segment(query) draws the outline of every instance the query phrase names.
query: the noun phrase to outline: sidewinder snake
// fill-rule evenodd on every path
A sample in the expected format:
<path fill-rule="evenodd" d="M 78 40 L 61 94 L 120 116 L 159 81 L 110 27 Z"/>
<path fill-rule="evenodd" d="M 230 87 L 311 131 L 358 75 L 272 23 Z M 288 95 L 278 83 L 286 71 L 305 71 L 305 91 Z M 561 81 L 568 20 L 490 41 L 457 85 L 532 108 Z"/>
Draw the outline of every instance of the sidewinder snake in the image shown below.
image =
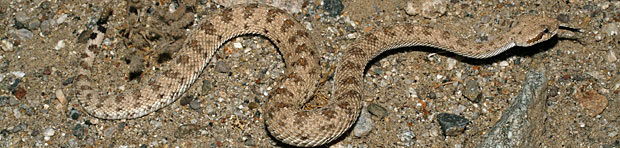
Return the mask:
<path fill-rule="evenodd" d="M 362 105 L 363 90 L 361 85 L 364 68 L 369 61 L 385 51 L 396 48 L 414 46 L 427 46 L 442 49 L 462 56 L 481 59 L 494 56 L 516 46 L 527 47 L 549 39 L 557 33 L 558 25 L 556 19 L 544 16 L 522 15 L 510 29 L 493 40 L 484 42 L 469 41 L 438 28 L 423 25 L 401 24 L 386 27 L 361 36 L 348 48 L 341 51 L 343 55 L 335 70 L 333 95 L 328 105 L 318 109 L 308 110 L 302 109 L 303 104 L 312 97 L 319 81 L 320 70 L 317 46 L 315 44 L 306 29 L 289 14 L 282 10 L 262 4 L 246 4 L 225 8 L 219 13 L 207 17 L 190 31 L 184 45 L 162 69 L 157 72 L 154 80 L 146 85 L 133 91 L 117 94 L 112 94 L 101 90 L 91 81 L 92 69 L 96 54 L 100 52 L 100 44 L 104 37 L 104 31 L 94 30 L 80 59 L 76 86 L 78 90 L 78 100 L 90 115 L 104 119 L 129 119 L 143 116 L 164 107 L 179 98 L 193 83 L 201 73 L 220 46 L 232 38 L 250 34 L 264 36 L 277 46 L 285 62 L 286 68 L 285 77 L 277 88 L 272 91 L 263 107 L 265 123 L 268 131 L 277 139 L 285 143 L 297 146 L 317 146 L 330 142 L 342 135 L 358 118 Z"/>

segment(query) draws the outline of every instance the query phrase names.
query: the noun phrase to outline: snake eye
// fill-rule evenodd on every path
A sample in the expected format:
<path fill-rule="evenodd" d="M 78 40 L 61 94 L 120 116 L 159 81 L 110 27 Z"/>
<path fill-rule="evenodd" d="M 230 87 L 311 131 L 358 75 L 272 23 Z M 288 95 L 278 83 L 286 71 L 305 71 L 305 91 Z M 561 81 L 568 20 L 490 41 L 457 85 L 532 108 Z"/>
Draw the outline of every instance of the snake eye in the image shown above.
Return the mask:
<path fill-rule="evenodd" d="M 549 29 L 547 28 L 546 27 L 543 31 L 543 33 L 549 33 Z"/>

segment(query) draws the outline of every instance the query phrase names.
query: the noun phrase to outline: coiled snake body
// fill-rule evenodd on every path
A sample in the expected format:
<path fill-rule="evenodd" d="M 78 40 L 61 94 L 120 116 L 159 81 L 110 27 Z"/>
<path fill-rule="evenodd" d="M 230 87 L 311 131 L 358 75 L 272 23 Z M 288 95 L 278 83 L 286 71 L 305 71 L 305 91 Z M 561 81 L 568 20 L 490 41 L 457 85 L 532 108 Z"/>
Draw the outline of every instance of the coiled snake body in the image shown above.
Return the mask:
<path fill-rule="evenodd" d="M 234 37 L 249 34 L 262 35 L 269 39 L 278 47 L 286 64 L 286 74 L 280 86 L 269 94 L 269 98 L 263 106 L 265 123 L 268 130 L 275 138 L 285 143 L 298 146 L 316 146 L 330 142 L 342 135 L 355 121 L 360 113 L 363 93 L 361 84 L 364 67 L 373 58 L 386 50 L 409 46 L 430 46 L 472 58 L 485 58 L 493 56 L 515 46 L 530 46 L 549 39 L 556 34 L 558 27 L 557 20 L 543 16 L 522 15 L 512 28 L 492 41 L 482 42 L 467 41 L 446 31 L 427 26 L 421 26 L 409 24 L 402 24 L 391 26 L 363 35 L 350 46 L 342 51 L 343 55 L 342 60 L 338 62 L 335 73 L 334 94 L 328 105 L 322 108 L 313 110 L 303 110 L 302 106 L 313 94 L 319 80 L 320 69 L 316 46 L 306 29 L 284 11 L 273 7 L 257 4 L 247 4 L 227 8 L 207 18 L 190 31 L 182 49 L 175 54 L 175 58 L 156 74 L 155 80 L 135 91 L 111 96 L 100 90 L 91 83 L 92 67 L 104 34 L 97 30 L 93 31 L 92 39 L 88 40 L 88 46 L 81 55 L 77 85 L 79 102 L 90 115 L 105 119 L 129 119 L 144 116 L 173 102 L 182 95 L 187 88 L 191 86 L 223 43 Z"/>

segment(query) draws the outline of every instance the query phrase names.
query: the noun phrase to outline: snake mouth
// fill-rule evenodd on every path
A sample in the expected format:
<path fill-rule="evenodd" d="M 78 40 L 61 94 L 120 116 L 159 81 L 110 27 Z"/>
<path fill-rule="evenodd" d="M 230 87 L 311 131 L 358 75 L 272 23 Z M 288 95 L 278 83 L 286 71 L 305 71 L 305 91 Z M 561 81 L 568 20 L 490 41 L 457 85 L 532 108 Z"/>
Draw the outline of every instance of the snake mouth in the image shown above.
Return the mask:
<path fill-rule="evenodd" d="M 527 43 L 530 44 L 539 42 L 544 36 L 550 33 L 549 29 L 547 29 L 549 28 L 545 26 L 545 29 L 537 34 L 534 38 L 527 40 L 526 44 Z"/>

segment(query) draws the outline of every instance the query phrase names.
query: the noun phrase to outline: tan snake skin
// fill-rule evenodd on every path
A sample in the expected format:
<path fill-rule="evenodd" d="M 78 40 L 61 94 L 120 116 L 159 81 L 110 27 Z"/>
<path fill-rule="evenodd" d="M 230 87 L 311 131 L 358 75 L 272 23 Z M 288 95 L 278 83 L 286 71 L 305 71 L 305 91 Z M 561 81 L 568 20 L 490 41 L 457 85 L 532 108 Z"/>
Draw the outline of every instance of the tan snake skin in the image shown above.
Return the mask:
<path fill-rule="evenodd" d="M 343 56 L 335 71 L 334 95 L 329 104 L 324 107 L 313 110 L 303 110 L 302 106 L 313 94 L 319 80 L 320 70 L 316 46 L 306 29 L 284 11 L 273 7 L 257 4 L 248 4 L 226 8 L 219 13 L 206 18 L 190 32 L 183 47 L 156 75 L 155 80 L 142 88 L 120 94 L 110 94 L 99 89 L 96 85 L 91 83 L 92 68 L 96 55 L 101 50 L 99 46 L 103 38 L 103 33 L 97 30 L 93 31 L 87 47 L 81 55 L 77 81 L 78 99 L 86 111 L 93 116 L 105 119 L 128 119 L 141 117 L 174 102 L 189 88 L 201 73 L 220 46 L 230 39 L 241 35 L 256 34 L 264 36 L 272 41 L 279 49 L 286 64 L 286 74 L 279 88 L 271 92 L 268 99 L 263 107 L 265 123 L 268 130 L 275 138 L 285 143 L 297 146 L 317 146 L 330 142 L 342 135 L 357 119 L 361 109 L 363 92 L 361 84 L 364 67 L 369 61 L 384 51 L 400 47 L 413 46 L 426 46 L 435 47 L 467 57 L 476 58 L 485 58 L 493 56 L 515 46 L 530 46 L 549 39 L 556 34 L 558 27 L 557 20 L 543 16 L 523 16 L 506 32 L 491 41 L 483 42 L 469 41 L 445 31 L 428 26 L 418 26 L 410 24 L 401 24 L 374 31 L 361 37 L 350 48 L 342 50 Z"/>

